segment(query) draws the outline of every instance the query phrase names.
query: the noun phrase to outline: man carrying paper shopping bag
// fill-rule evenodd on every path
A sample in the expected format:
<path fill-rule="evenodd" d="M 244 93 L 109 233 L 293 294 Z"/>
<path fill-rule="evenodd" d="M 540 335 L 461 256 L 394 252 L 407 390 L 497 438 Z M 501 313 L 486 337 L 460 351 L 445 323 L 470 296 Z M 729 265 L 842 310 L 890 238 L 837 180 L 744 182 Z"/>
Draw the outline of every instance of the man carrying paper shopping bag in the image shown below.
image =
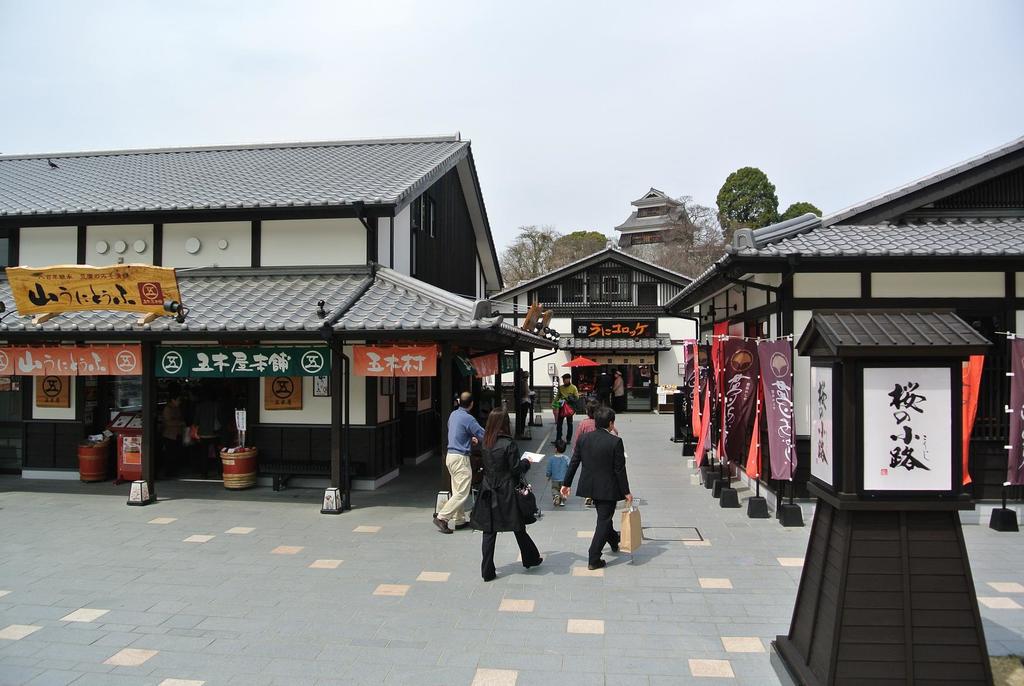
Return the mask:
<path fill-rule="evenodd" d="M 595 531 L 588 553 L 588 570 L 601 569 L 606 564 L 601 555 L 605 544 L 609 544 L 613 552 L 618 552 L 620 536 L 614 529 L 612 520 L 617 501 L 625 499 L 629 505 L 632 501 L 626 470 L 623 441 L 614 432 L 615 411 L 607 407 L 600 407 L 594 411 L 596 430 L 578 438 L 572 458 L 561 489 L 562 495 L 568 496 L 576 471 L 582 465 L 580 480 L 576 490 L 576 497 L 592 498 L 597 515 Z"/>

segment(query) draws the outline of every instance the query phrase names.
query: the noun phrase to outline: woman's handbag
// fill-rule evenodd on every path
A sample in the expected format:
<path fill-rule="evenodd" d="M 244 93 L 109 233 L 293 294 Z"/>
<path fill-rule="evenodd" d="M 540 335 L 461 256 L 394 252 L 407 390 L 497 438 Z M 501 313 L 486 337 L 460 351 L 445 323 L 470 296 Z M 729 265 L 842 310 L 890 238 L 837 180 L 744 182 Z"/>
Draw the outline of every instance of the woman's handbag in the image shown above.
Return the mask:
<path fill-rule="evenodd" d="M 573 407 L 572 403 L 568 400 L 563 402 L 561 407 L 559 416 L 564 417 L 570 417 L 574 415 L 576 411 Z"/>
<path fill-rule="evenodd" d="M 537 502 L 531 486 L 527 483 L 522 481 L 515 488 L 515 496 L 517 506 L 524 523 L 528 525 L 537 521 L 536 514 L 538 510 Z"/>

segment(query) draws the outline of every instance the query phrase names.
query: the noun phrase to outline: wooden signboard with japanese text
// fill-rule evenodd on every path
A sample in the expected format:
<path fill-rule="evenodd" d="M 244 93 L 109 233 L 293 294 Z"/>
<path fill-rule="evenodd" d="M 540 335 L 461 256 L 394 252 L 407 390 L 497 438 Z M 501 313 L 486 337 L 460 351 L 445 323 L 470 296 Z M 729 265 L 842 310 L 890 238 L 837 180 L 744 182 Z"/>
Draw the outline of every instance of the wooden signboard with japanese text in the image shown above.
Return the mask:
<path fill-rule="evenodd" d="M 51 313 L 56 314 L 75 311 L 111 310 L 149 313 L 172 317 L 172 313 L 164 309 L 165 301 L 181 301 L 174 268 L 135 264 L 124 264 L 102 267 L 63 265 L 40 268 L 24 267 L 7 267 L 6 273 L 18 313 L 23 316 Z"/>
<path fill-rule="evenodd" d="M 70 408 L 70 377 L 64 376 L 35 376 L 35 407 L 56 408 Z"/>
<path fill-rule="evenodd" d="M 292 377 L 286 376 L 264 377 L 264 410 L 302 410 L 302 391 L 303 377 L 299 376 Z"/>

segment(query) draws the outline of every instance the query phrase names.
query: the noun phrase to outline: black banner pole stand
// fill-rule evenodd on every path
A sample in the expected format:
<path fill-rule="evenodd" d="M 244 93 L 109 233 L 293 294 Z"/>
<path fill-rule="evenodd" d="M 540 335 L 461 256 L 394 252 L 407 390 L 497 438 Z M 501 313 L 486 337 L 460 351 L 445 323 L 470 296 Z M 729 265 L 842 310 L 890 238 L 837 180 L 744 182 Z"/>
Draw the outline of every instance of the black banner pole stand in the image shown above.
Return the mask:
<path fill-rule="evenodd" d="M 1001 495 L 1001 508 L 994 508 L 991 513 L 989 527 L 995 531 L 1004 532 L 1015 532 L 1019 531 L 1016 511 L 1007 508 L 1007 496 L 1006 492 L 1009 482 L 1004 482 Z"/>
<path fill-rule="evenodd" d="M 785 527 L 800 527 L 804 526 L 801 507 L 793 502 L 793 495 L 794 485 L 790 480 L 789 485 L 789 503 L 779 505 L 779 517 L 781 525 Z"/>
<path fill-rule="evenodd" d="M 768 508 L 767 499 L 760 495 L 760 474 L 755 479 L 755 495 L 747 500 L 747 514 L 748 518 L 766 519 L 770 517 Z"/>

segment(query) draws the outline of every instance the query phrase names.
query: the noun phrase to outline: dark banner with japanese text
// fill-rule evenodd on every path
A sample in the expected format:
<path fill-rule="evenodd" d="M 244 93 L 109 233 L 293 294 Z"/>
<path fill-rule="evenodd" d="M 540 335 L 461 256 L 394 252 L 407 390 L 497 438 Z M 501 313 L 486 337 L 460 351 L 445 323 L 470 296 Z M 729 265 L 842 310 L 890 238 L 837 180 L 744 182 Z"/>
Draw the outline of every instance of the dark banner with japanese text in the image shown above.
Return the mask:
<path fill-rule="evenodd" d="M 1010 341 L 1011 361 L 1011 368 L 1012 372 L 1010 394 L 1010 432 L 1007 480 L 1011 485 L 1024 485 L 1024 339 L 1014 339 Z"/>
<path fill-rule="evenodd" d="M 767 421 L 768 444 L 772 479 L 792 480 L 796 464 L 795 424 L 793 414 L 793 351 L 791 341 L 787 340 L 759 341 L 757 347 L 765 407 L 763 408 Z"/>
<path fill-rule="evenodd" d="M 755 342 L 739 338 L 729 338 L 723 342 L 722 355 L 724 385 L 722 390 L 723 404 L 723 430 L 722 445 L 724 452 L 723 458 L 731 461 L 740 462 L 745 458 L 748 445 L 748 425 L 755 402 L 758 377 L 758 362 Z"/>
<path fill-rule="evenodd" d="M 182 347 L 157 347 L 155 357 L 155 373 L 157 377 L 183 378 L 266 377 L 324 376 L 330 373 L 331 357 L 329 348 L 310 346 L 251 347 Z"/>

